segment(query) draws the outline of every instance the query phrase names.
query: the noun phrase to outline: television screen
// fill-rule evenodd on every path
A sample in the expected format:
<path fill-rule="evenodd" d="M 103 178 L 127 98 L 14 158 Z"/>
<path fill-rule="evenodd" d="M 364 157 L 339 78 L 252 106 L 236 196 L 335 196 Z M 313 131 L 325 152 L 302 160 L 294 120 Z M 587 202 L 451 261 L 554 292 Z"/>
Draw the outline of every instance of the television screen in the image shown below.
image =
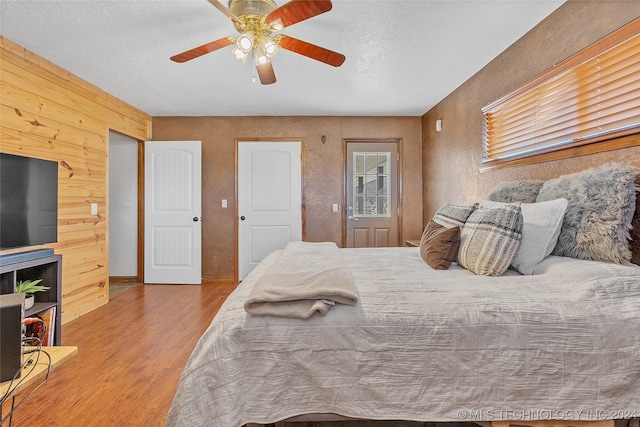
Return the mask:
<path fill-rule="evenodd" d="M 0 153 L 0 249 L 5 249 L 57 242 L 58 168 L 58 162 L 15 155 Z"/>

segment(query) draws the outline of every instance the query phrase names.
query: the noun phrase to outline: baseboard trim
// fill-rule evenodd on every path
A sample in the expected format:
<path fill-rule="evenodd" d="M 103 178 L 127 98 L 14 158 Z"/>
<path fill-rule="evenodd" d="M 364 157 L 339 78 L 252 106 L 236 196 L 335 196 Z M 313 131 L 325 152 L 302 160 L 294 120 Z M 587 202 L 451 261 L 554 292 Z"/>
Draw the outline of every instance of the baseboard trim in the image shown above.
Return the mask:
<path fill-rule="evenodd" d="M 229 283 L 234 281 L 234 275 L 212 275 L 210 276 L 203 276 L 202 281 L 203 284 L 210 283 L 221 283 L 219 282 Z M 126 283 L 133 283 L 137 282 L 137 276 L 109 276 L 109 283 L 113 284 Z"/>
<path fill-rule="evenodd" d="M 203 284 L 212 283 L 218 283 L 220 282 L 229 283 L 234 281 L 234 276 L 232 275 L 217 275 L 213 276 L 203 276 Z"/>
<path fill-rule="evenodd" d="M 109 283 L 117 284 L 118 283 L 128 283 L 137 282 L 137 276 L 109 276 Z"/>

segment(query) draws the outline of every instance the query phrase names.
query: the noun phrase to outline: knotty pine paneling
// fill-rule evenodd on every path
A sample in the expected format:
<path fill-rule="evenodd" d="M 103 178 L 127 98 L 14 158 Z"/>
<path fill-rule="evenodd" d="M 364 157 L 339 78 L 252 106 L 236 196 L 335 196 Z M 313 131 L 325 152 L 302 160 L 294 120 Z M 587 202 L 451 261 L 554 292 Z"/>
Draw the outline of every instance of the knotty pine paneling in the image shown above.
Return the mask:
<path fill-rule="evenodd" d="M 150 116 L 143 112 L 123 102 L 63 69 L 32 53 L 3 37 L 3 50 L 11 45 L 15 49 L 6 49 L 17 53 L 17 55 L 3 57 L 3 80 L 5 73 L 9 75 L 8 79 L 18 79 L 30 85 L 35 85 L 39 89 L 37 93 L 41 94 L 51 101 L 55 101 L 65 105 L 68 109 L 86 112 L 88 116 L 95 118 L 100 122 L 107 122 L 110 128 L 129 136 L 146 134 L 150 135 Z M 64 87 L 64 92 L 58 91 L 59 87 Z M 14 84 L 18 87 L 25 87 L 21 84 Z"/>
<path fill-rule="evenodd" d="M 104 152 L 98 145 L 91 147 L 86 144 L 79 144 L 66 142 L 56 138 L 45 138 L 22 131 L 17 131 L 3 127 L 0 133 L 3 143 L 10 144 L 19 145 L 25 142 L 33 148 L 30 154 L 36 157 L 47 157 L 49 153 L 54 147 L 54 142 L 56 151 L 63 157 L 67 157 L 63 153 L 68 153 L 75 157 L 79 157 L 83 159 L 83 163 L 76 163 L 75 169 L 67 162 L 62 166 L 67 170 L 64 174 L 76 173 L 80 171 L 83 164 L 85 164 L 93 169 L 104 169 L 104 165 L 100 160 Z M 11 120 L 8 120 L 7 126 L 11 126 Z M 100 146 L 105 147 L 104 140 Z M 36 126 L 37 129 L 42 126 Z"/>
<path fill-rule="evenodd" d="M 36 114 L 30 113 L 24 110 L 18 110 L 4 105 L 0 105 L 0 113 L 4 117 L 11 121 L 11 128 L 7 127 L 3 128 L 2 139 L 19 139 L 22 133 L 29 133 L 31 137 L 40 137 L 48 140 L 52 139 L 58 142 L 58 145 L 69 144 L 71 150 L 76 149 L 80 145 L 86 150 L 94 149 L 99 150 L 103 147 L 105 142 L 101 135 L 80 129 L 80 128 L 67 125 L 55 120 L 47 120 Z"/>
<path fill-rule="evenodd" d="M 0 151 L 59 161 L 58 243 L 46 246 L 63 255 L 62 272 L 62 323 L 78 317 L 108 302 L 108 133 L 110 129 L 139 140 L 151 139 L 151 116 L 123 102 L 0 35 Z M 98 216 L 90 215 L 91 203 L 98 203 Z"/>

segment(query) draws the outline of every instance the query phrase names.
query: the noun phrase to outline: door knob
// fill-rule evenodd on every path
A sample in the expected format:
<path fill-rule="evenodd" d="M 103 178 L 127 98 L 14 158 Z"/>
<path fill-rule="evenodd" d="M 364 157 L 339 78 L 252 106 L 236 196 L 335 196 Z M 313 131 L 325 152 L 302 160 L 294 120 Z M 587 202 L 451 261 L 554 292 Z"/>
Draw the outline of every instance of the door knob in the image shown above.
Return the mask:
<path fill-rule="evenodd" d="M 240 220 L 244 221 L 245 220 L 245 216 L 241 216 L 240 219 Z"/>
<path fill-rule="evenodd" d="M 194 222 L 198 222 L 199 218 L 198 217 L 194 217 L 193 220 Z"/>
<path fill-rule="evenodd" d="M 351 215 L 349 215 L 348 218 L 349 220 L 358 221 L 358 218 L 355 218 Z"/>

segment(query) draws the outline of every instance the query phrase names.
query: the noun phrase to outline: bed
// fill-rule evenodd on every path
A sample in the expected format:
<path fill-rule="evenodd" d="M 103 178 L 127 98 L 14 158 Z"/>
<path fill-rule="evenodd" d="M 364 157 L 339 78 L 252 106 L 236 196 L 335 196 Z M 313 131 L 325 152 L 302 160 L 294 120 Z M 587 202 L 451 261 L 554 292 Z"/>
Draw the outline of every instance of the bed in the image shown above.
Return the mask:
<path fill-rule="evenodd" d="M 632 194 L 625 199 L 609 179 L 619 177 L 611 167 L 550 183 L 518 183 L 518 194 L 523 186 L 537 186 L 536 197 L 527 209 L 557 195 L 553 192 L 561 188 L 569 202 L 551 253 L 521 270 L 534 269 L 525 275 L 512 266 L 499 275 L 476 274 L 459 258 L 442 270 L 426 264 L 422 248 L 383 248 L 337 249 L 342 263 L 350 273 L 357 292 L 355 301 L 337 302 L 320 296 L 325 311 L 303 318 L 249 314 L 246 308 L 262 278 L 269 275 L 290 256 L 287 248 L 268 255 L 229 296 L 196 346 L 184 370 L 167 419 L 167 426 L 236 426 L 273 423 L 307 414 L 333 414 L 349 418 L 378 420 L 499 422 L 513 420 L 575 420 L 636 419 L 640 414 L 640 267 L 628 261 L 636 258 L 629 244 L 620 253 L 629 260 L 607 262 L 562 255 L 562 250 L 575 250 L 575 241 L 580 247 L 576 256 L 585 256 L 583 229 L 572 227 L 576 207 L 593 222 L 597 209 L 586 210 L 573 198 L 578 191 L 564 182 L 594 178 L 620 201 L 622 238 L 628 240 L 636 209 L 634 181 L 637 171 L 627 169 L 626 188 Z M 617 202 L 605 199 L 603 221 L 595 227 L 602 232 Z M 315 264 L 316 258 L 307 254 L 307 264 L 294 256 L 293 270 Z M 520 205 L 521 201 L 501 200 L 504 188 L 494 194 L 493 202 Z M 456 254 L 471 240 L 467 234 Z M 477 210 L 499 209 L 494 205 Z M 602 241 L 593 245 L 602 250 Z"/>

